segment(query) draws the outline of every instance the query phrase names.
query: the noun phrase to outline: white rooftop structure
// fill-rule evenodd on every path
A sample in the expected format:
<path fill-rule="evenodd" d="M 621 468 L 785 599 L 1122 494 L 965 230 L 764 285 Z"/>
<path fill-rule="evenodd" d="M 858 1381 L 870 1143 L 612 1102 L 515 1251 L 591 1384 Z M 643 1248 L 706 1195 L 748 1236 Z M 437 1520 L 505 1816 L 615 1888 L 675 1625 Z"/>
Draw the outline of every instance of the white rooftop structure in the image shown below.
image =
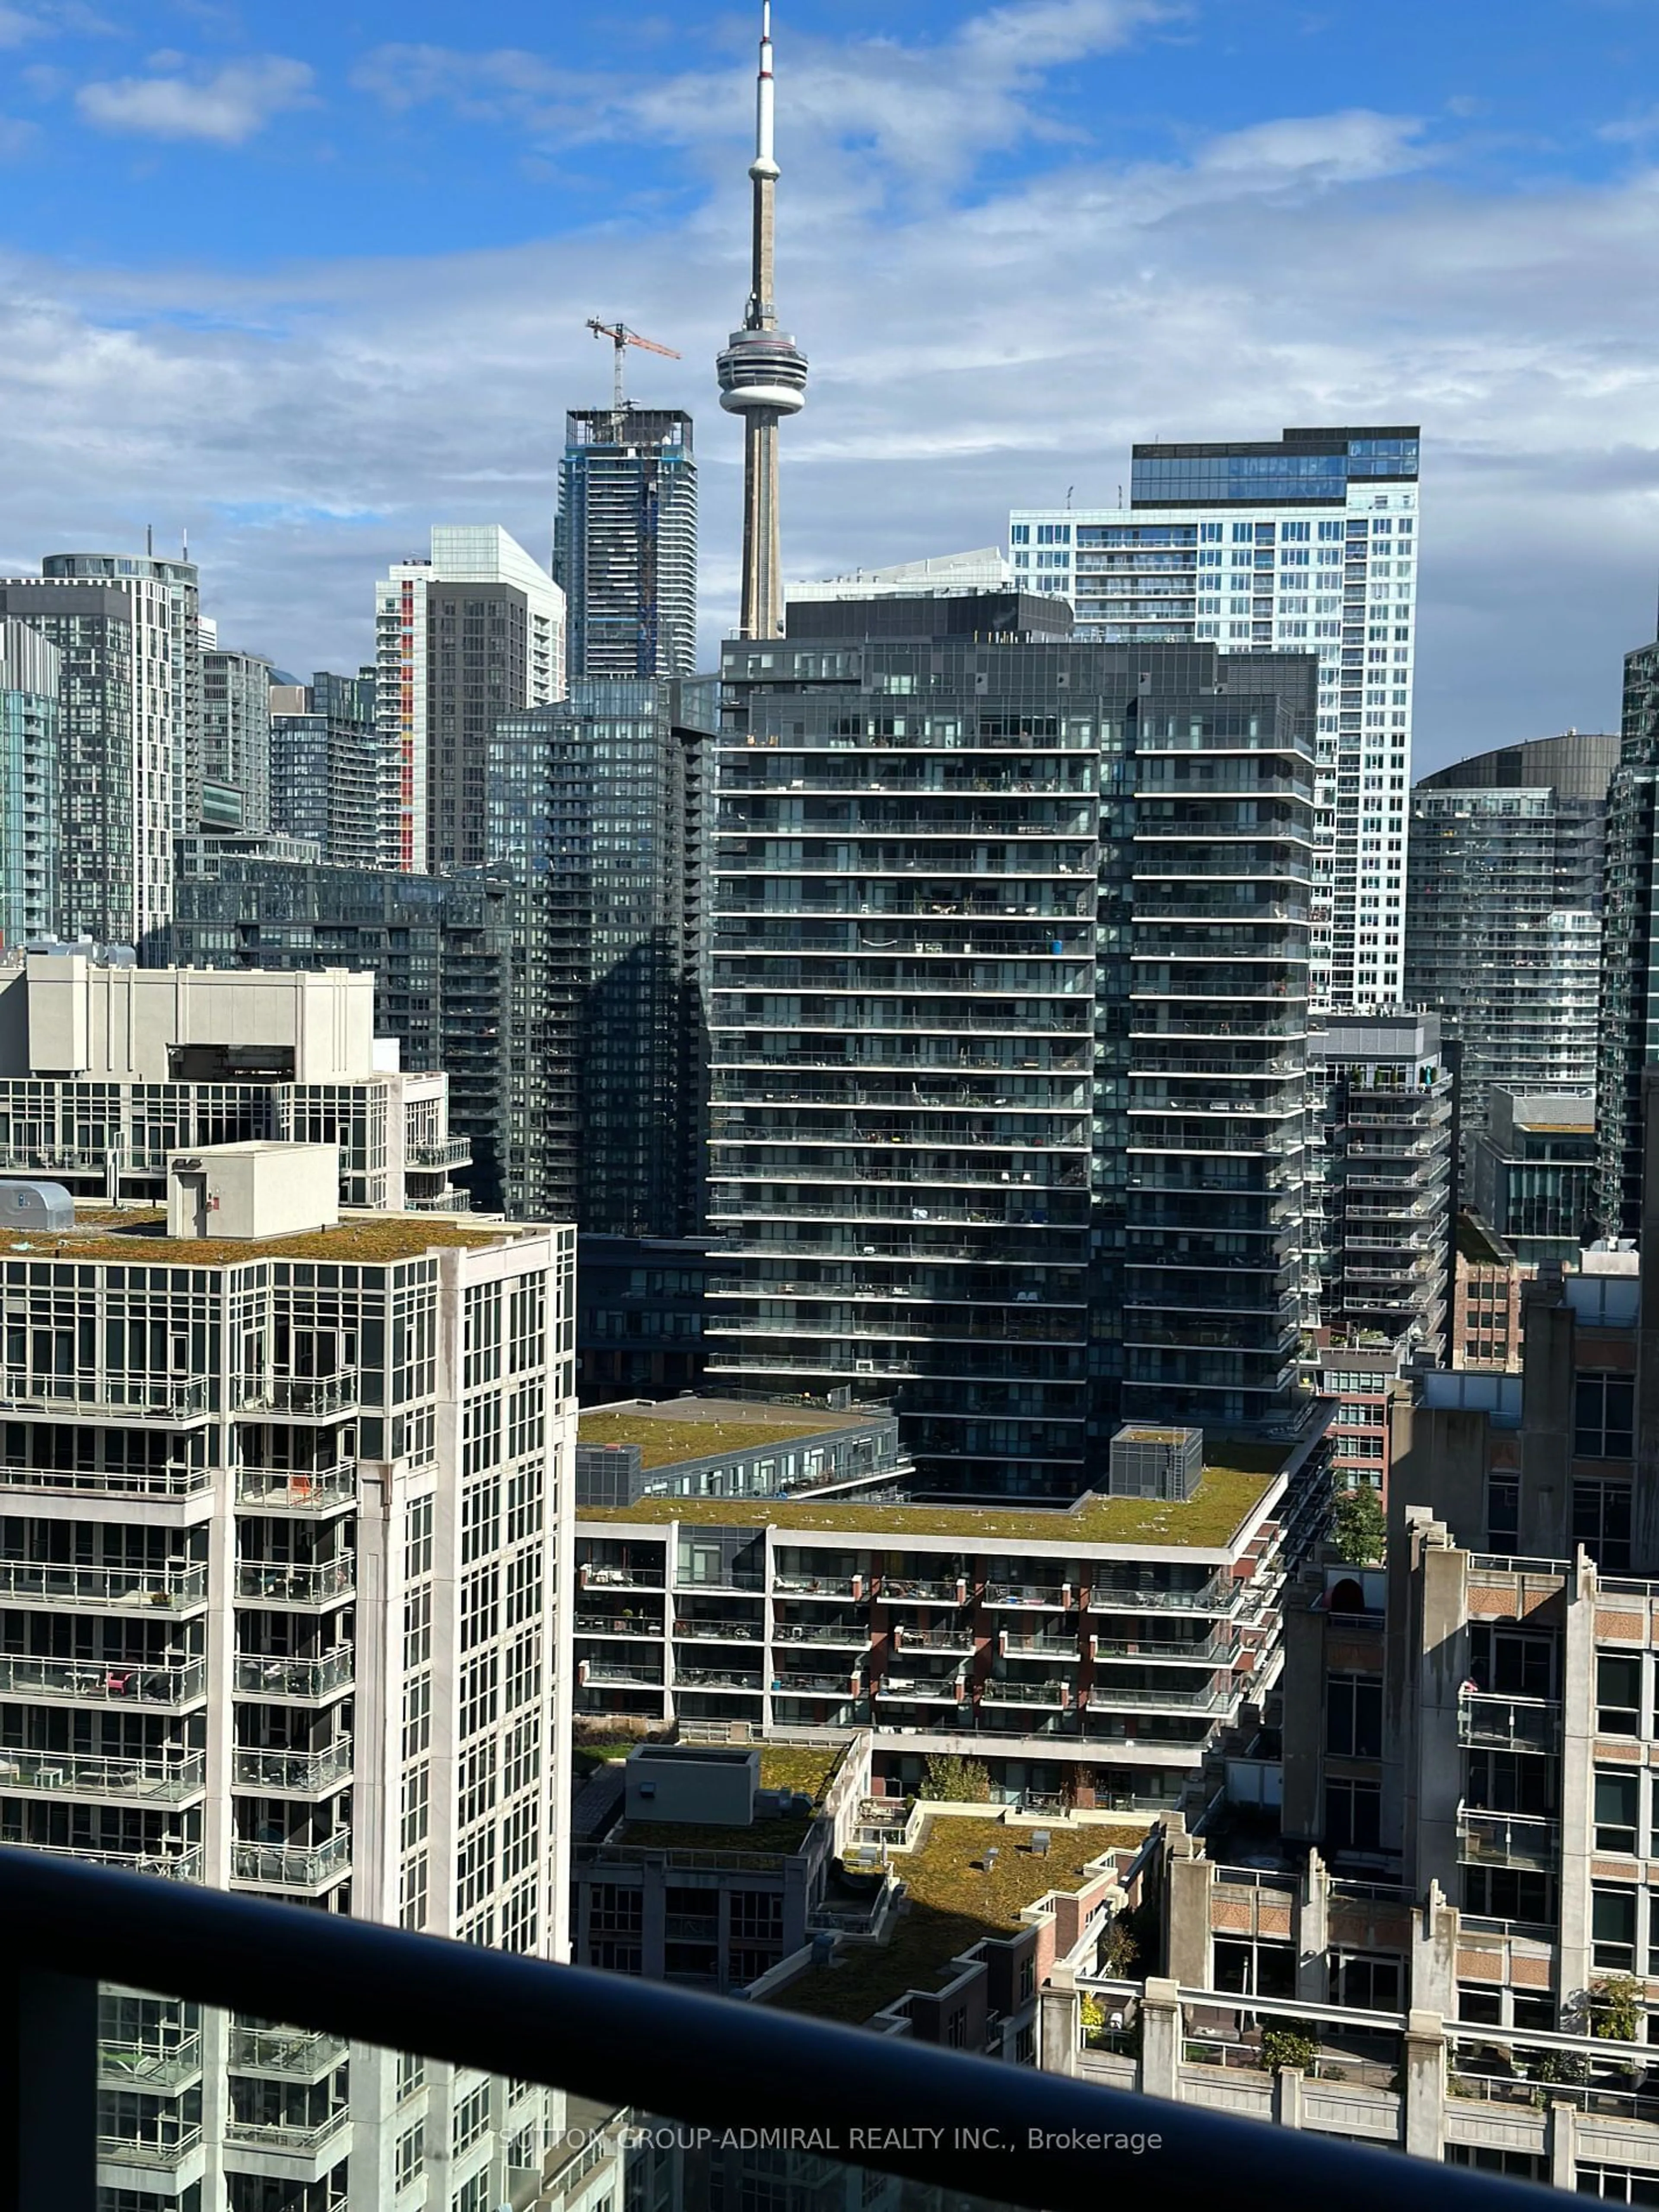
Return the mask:
<path fill-rule="evenodd" d="M 988 547 L 956 554 L 931 557 L 879 568 L 859 569 L 843 576 L 787 586 L 786 599 L 793 603 L 888 597 L 934 596 L 1000 590 L 1007 584 L 1010 571 L 1000 548 Z"/>

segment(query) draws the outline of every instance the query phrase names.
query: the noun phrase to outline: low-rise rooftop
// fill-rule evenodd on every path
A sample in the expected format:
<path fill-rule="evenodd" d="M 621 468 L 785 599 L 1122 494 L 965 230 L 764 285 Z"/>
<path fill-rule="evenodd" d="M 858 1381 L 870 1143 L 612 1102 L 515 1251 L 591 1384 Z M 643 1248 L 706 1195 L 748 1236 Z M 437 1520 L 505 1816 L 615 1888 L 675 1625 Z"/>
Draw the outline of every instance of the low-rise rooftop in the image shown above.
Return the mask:
<path fill-rule="evenodd" d="M 1137 1850 L 1145 1840 L 1145 1829 L 1107 1823 L 1050 1827 L 1046 1853 L 1034 1849 L 1035 1830 L 957 1815 L 931 1818 L 917 1849 L 891 1859 L 891 1870 L 906 1886 L 909 1903 L 886 1943 L 842 1947 L 836 1963 L 814 1967 L 781 1989 L 771 2001 L 780 2008 L 857 2026 L 911 1990 L 938 1990 L 950 1977 L 952 1960 L 979 1941 L 1017 1933 L 1024 1911 L 1053 1890 L 1077 1889 L 1091 1862 L 1117 1848 Z"/>
<path fill-rule="evenodd" d="M 861 1425 L 871 1414 L 817 1413 L 798 1407 L 726 1400 L 684 1398 L 658 1402 L 639 1401 L 584 1411 L 580 1419 L 578 1441 L 586 1446 L 639 1446 L 644 1470 L 729 1452 L 738 1452 Z"/>
<path fill-rule="evenodd" d="M 992 1549 L 1006 1542 L 1036 1542 L 1063 1548 L 1077 1543 L 1223 1549 L 1249 1518 L 1291 1455 L 1284 1444 L 1206 1439 L 1205 1473 L 1192 1496 L 1185 1501 L 1088 1494 L 1069 1506 L 915 1504 L 884 1505 L 804 1498 L 648 1498 L 627 1507 L 582 1510 L 578 1518 L 589 1522 L 638 1525 L 675 1522 L 843 1534 L 852 1542 L 908 1537 L 944 1537 Z"/>
<path fill-rule="evenodd" d="M 270 1259 L 291 1258 L 380 1266 L 420 1256 L 435 1248 L 479 1248 L 535 1233 L 526 1226 L 417 1212 L 346 1212 L 335 1226 L 267 1238 L 179 1238 L 167 1237 L 165 1212 L 149 1207 L 77 1206 L 72 1231 L 9 1231 L 0 1243 L 0 1259 L 9 1257 L 207 1268 L 244 1266 Z"/>
<path fill-rule="evenodd" d="M 789 1855 L 802 1848 L 846 1749 L 842 1743 L 806 1747 L 762 1745 L 760 1750 L 759 1784 L 763 1791 L 787 1791 L 810 1799 L 813 1811 L 760 1816 L 744 1826 L 630 1818 L 618 1824 L 605 1839 L 610 1844 L 678 1851 Z"/>

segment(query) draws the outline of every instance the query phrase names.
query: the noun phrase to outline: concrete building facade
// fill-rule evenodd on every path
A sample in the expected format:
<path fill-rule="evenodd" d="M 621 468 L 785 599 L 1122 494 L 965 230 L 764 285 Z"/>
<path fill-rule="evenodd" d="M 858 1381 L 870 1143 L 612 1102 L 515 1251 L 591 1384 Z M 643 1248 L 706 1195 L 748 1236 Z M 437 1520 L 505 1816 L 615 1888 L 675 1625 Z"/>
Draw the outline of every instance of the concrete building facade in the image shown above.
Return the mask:
<path fill-rule="evenodd" d="M 370 976 L 339 970 L 249 978 L 218 971 L 108 966 L 77 954 L 33 954 L 0 969 L 0 1174 L 49 1176 L 83 1198 L 140 1201 L 164 1197 L 177 1155 L 243 1141 L 334 1147 L 337 1202 L 399 1212 L 465 1211 L 469 1198 L 449 1177 L 469 1163 L 470 1146 L 448 1130 L 448 1077 L 439 1071 L 406 1073 L 373 1031 L 374 987 Z"/>
<path fill-rule="evenodd" d="M 235 1147 L 186 1164 L 228 1194 L 264 1159 L 255 1223 L 227 1194 L 204 1238 L 107 1216 L 9 1239 L 0 1513 L 0 1833 L 7 1842 L 168 1879 L 201 1881 L 544 1956 L 562 1956 L 568 1936 L 567 1789 L 572 1233 L 362 1212 L 313 1221 L 333 1179 L 299 1173 L 311 1148 Z M 430 2203 L 502 2201 L 515 2139 L 540 2147 L 549 2113 L 541 2091 L 115 1989 L 104 1993 L 100 2184 L 159 2212 L 205 2200 L 248 2212 L 272 2201 L 387 2208 L 420 2175 Z"/>
<path fill-rule="evenodd" d="M 538 562 L 499 526 L 434 526 L 429 556 L 398 563 L 375 589 L 377 718 L 382 752 L 383 792 L 381 866 L 406 871 L 441 872 L 480 866 L 486 857 L 486 763 L 489 737 L 500 715 L 557 699 L 565 690 L 565 595 Z"/>

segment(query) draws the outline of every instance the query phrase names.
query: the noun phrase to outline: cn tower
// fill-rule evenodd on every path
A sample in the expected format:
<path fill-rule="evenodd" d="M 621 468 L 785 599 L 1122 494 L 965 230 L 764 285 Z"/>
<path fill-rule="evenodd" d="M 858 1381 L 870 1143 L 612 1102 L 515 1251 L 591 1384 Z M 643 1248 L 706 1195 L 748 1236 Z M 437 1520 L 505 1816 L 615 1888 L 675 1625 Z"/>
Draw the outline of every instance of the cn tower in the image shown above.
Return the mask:
<path fill-rule="evenodd" d="M 735 331 L 716 361 L 722 408 L 744 416 L 745 434 L 743 576 L 739 635 L 752 638 L 777 636 L 783 629 L 779 520 L 778 430 L 783 415 L 797 413 L 804 404 L 808 362 L 792 337 L 778 330 L 774 295 L 775 185 L 780 172 L 774 155 L 774 83 L 769 0 L 763 0 L 757 83 L 756 154 L 749 173 L 753 184 L 751 286 L 742 328 Z"/>

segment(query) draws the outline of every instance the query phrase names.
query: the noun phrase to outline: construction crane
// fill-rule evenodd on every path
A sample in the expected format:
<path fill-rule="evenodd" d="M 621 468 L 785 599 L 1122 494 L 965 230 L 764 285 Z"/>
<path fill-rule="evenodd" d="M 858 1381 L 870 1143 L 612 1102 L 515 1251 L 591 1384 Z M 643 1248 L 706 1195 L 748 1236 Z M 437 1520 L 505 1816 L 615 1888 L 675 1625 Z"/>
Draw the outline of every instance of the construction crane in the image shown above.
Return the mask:
<path fill-rule="evenodd" d="M 625 348 L 631 346 L 677 360 L 683 358 L 678 351 L 644 337 L 620 322 L 611 325 L 590 317 L 586 325 L 596 337 L 611 338 L 614 347 L 614 373 L 613 406 L 620 413 L 625 407 L 623 369 Z"/>

